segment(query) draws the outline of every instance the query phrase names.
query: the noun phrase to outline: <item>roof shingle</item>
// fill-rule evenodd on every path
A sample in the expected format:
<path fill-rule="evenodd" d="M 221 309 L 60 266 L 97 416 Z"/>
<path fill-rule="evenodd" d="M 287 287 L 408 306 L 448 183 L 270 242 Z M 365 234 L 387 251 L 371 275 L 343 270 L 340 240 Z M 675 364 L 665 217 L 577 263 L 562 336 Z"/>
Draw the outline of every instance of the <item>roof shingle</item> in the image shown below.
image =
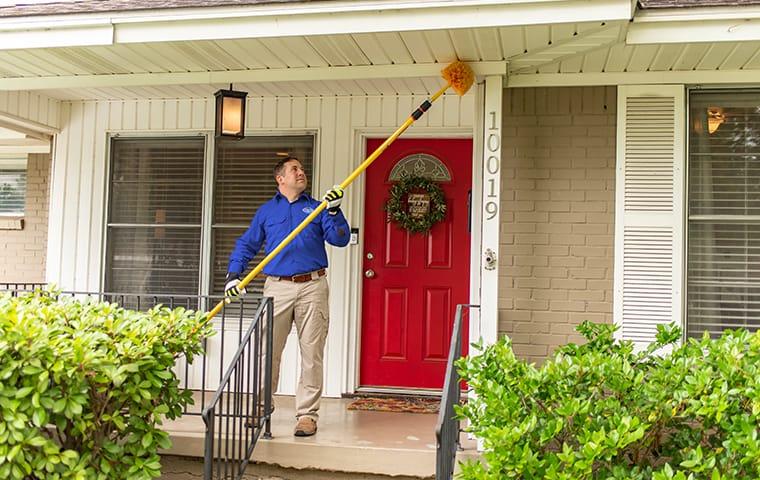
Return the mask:
<path fill-rule="evenodd" d="M 80 1 L 60 2 L 52 1 L 48 3 L 27 4 L 22 1 L 13 5 L 0 7 L 0 17 L 14 17 L 48 15 L 94 13 L 159 9 L 210 7 L 235 6 L 281 3 L 289 3 L 308 2 L 312 0 L 164 0 L 160 1 L 152 0 L 78 0 Z"/>
<path fill-rule="evenodd" d="M 760 0 L 639 0 L 639 6 L 644 9 L 667 8 L 686 8 L 703 7 L 726 6 L 739 6 L 760 5 Z"/>

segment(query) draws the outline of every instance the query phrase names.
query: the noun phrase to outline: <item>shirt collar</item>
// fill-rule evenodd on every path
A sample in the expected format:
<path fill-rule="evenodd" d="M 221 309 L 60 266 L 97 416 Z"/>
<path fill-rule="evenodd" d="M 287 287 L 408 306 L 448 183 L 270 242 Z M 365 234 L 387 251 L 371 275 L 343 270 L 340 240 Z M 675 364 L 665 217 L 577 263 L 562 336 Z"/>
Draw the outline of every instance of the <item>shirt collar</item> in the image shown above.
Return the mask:
<path fill-rule="evenodd" d="M 273 197 L 279 201 L 281 199 L 287 201 L 289 200 L 283 195 L 281 193 L 278 189 Z M 299 196 L 296 200 L 296 202 L 302 200 L 309 200 L 310 196 L 304 191 Z"/>

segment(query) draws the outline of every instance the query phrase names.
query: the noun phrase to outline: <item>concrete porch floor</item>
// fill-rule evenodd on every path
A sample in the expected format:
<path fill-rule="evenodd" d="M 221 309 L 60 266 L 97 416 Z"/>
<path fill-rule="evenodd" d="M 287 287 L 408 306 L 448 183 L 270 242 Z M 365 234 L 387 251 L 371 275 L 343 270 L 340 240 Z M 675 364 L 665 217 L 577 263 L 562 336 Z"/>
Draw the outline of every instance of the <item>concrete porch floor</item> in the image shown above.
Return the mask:
<path fill-rule="evenodd" d="M 259 439 L 252 456 L 255 462 L 287 468 L 422 478 L 429 478 L 435 476 L 435 429 L 437 414 L 400 413 L 347 410 L 350 399 L 322 399 L 318 432 L 314 437 L 300 438 L 293 435 L 295 420 L 294 398 L 289 396 L 276 396 L 272 425 L 273 440 Z M 164 427 L 171 435 L 173 446 L 165 454 L 203 458 L 204 428 L 201 416 L 185 416 L 178 420 L 165 423 Z M 458 459 L 478 458 L 475 442 L 462 435 L 463 451 L 459 452 Z"/>

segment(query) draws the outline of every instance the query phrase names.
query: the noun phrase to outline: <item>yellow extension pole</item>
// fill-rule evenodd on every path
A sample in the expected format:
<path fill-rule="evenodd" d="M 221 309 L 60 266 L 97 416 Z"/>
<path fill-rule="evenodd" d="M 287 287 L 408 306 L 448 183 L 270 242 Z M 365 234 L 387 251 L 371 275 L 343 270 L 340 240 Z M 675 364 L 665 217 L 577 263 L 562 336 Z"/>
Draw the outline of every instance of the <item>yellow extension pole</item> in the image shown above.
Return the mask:
<path fill-rule="evenodd" d="M 262 272 L 264 267 L 272 260 L 311 222 L 327 207 L 327 201 L 323 200 L 317 208 L 313 211 L 285 238 L 252 270 L 244 277 L 238 285 L 238 288 L 244 288 L 258 275 Z M 341 188 L 345 189 L 381 155 L 387 148 L 393 142 L 416 121 L 411 115 L 404 123 L 389 137 L 379 146 L 340 184 Z M 218 303 L 213 309 L 209 311 L 204 323 L 209 321 L 220 312 L 225 305 L 231 302 L 231 298 L 225 298 Z M 437 100 L 451 85 L 450 81 L 429 98 L 431 104 Z"/>

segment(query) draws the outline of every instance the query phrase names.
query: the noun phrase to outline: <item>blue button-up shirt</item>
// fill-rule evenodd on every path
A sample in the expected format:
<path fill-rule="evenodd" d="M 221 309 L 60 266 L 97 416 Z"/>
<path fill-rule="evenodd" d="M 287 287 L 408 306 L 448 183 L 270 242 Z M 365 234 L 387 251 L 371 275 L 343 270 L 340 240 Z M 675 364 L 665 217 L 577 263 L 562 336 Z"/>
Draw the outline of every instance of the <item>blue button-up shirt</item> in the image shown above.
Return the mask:
<path fill-rule="evenodd" d="M 313 211 L 322 203 L 304 192 L 292 203 L 278 191 L 274 197 L 259 208 L 246 232 L 238 239 L 230 257 L 228 272 L 240 275 L 246 270 L 248 264 L 264 244 L 266 254 L 268 254 Z M 331 216 L 324 209 L 301 233 L 272 260 L 263 269 L 264 274 L 276 276 L 290 276 L 315 271 L 328 266 L 325 242 L 341 247 L 348 244 L 350 236 L 350 228 L 341 211 Z"/>

